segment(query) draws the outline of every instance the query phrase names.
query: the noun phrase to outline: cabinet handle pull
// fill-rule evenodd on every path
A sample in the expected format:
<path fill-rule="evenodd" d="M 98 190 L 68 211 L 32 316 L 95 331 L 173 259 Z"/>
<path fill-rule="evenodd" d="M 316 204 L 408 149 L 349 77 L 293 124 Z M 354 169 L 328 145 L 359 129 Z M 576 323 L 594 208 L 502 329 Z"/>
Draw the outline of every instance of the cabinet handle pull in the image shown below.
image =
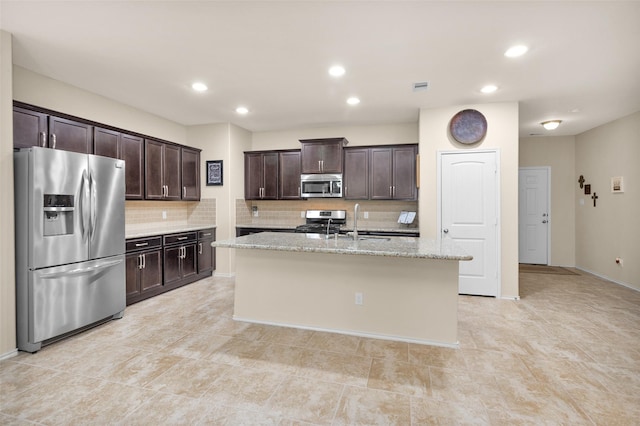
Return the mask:
<path fill-rule="evenodd" d="M 166 197 L 169 197 L 169 186 L 167 185 L 165 185 L 166 189 Z"/>
<path fill-rule="evenodd" d="M 142 269 L 145 269 L 146 267 L 146 254 L 142 254 Z"/>
<path fill-rule="evenodd" d="M 143 243 L 136 243 L 135 246 L 138 247 L 142 247 L 147 246 L 150 244 L 147 242 Z"/>
<path fill-rule="evenodd" d="M 202 254 L 202 243 L 199 243 L 199 254 Z"/>
<path fill-rule="evenodd" d="M 47 138 L 46 137 L 46 133 L 44 132 L 40 132 L 40 136 L 41 146 L 44 147 L 46 146 L 46 142 Z"/>
<path fill-rule="evenodd" d="M 183 198 L 186 198 L 186 193 L 187 189 L 186 186 L 183 186 Z"/>
<path fill-rule="evenodd" d="M 52 141 L 52 148 L 55 149 L 56 147 L 56 139 L 57 139 L 55 134 L 53 134 L 51 135 Z"/>
<path fill-rule="evenodd" d="M 142 255 L 138 255 L 137 264 L 138 269 L 142 269 Z"/>
<path fill-rule="evenodd" d="M 178 237 L 177 240 L 180 241 L 186 240 L 188 237 L 186 236 L 182 236 L 184 237 Z"/>
<path fill-rule="evenodd" d="M 201 235 L 206 236 L 210 236 L 213 234 L 209 233 L 204 233 Z"/>
<path fill-rule="evenodd" d="M 390 191 L 389 192 L 391 198 L 393 196 L 392 191 L 392 186 L 389 187 Z"/>

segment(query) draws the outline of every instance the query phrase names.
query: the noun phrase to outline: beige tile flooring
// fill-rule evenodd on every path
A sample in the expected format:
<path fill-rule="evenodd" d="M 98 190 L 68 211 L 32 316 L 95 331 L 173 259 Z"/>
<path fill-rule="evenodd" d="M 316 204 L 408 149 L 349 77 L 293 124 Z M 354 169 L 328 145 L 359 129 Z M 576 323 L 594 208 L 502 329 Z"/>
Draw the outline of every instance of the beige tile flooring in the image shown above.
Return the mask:
<path fill-rule="evenodd" d="M 520 274 L 521 300 L 511 301 L 460 295 L 459 312 L 460 350 L 237 322 L 232 321 L 233 279 L 210 278 L 127 308 L 124 319 L 114 321 L 50 346 L 33 355 L 24 353 L 0 363 L 0 424 L 229 424 L 269 424 L 292 425 L 313 424 L 414 425 L 437 424 L 571 424 L 628 425 L 640 423 L 640 293 L 588 275 Z"/>

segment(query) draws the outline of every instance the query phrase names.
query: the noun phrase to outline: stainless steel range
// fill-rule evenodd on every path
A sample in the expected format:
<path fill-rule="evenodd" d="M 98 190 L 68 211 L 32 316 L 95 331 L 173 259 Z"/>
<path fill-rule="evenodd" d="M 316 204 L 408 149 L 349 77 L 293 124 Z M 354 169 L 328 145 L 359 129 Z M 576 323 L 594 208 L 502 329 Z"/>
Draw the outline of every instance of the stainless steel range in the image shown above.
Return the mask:
<path fill-rule="evenodd" d="M 340 227 L 346 223 L 346 210 L 306 210 L 306 223 L 295 228 L 295 232 L 300 233 L 320 233 L 335 234 L 340 232 Z"/>

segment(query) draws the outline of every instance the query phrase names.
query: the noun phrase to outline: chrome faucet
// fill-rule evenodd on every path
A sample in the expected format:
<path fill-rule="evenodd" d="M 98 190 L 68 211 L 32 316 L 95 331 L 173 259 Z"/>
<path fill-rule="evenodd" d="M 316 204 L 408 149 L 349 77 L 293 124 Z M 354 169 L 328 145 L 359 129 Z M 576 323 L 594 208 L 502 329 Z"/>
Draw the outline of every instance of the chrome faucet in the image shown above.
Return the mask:
<path fill-rule="evenodd" d="M 354 207 L 354 222 L 353 237 L 356 242 L 358 239 L 357 221 L 359 212 L 359 203 L 356 203 Z"/>

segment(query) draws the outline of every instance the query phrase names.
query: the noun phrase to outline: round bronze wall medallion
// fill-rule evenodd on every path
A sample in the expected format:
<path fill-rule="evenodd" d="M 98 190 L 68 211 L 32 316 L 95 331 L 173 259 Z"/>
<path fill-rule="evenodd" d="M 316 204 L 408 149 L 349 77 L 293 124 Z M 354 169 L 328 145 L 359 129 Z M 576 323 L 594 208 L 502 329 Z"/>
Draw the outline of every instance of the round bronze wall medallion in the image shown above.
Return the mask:
<path fill-rule="evenodd" d="M 473 144 L 482 140 L 486 134 L 487 130 L 487 121 L 482 113 L 474 109 L 467 109 L 461 111 L 454 115 L 450 122 L 450 132 L 454 139 L 459 142 L 465 144 Z"/>

